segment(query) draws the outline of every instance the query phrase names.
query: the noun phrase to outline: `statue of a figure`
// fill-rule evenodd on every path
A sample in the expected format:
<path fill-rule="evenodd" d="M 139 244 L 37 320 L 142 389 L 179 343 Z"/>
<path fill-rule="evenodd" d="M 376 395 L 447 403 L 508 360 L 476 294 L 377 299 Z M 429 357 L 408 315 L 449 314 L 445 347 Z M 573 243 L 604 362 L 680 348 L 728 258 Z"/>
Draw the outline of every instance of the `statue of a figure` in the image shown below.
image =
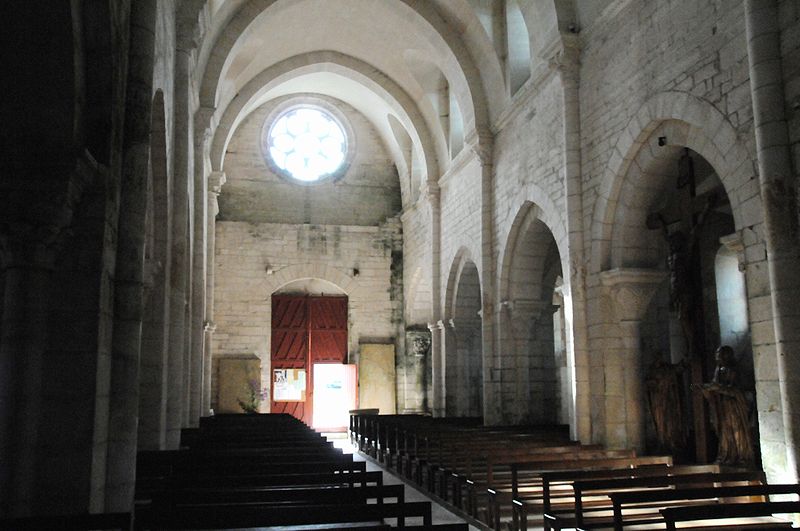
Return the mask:
<path fill-rule="evenodd" d="M 665 361 L 660 357 L 649 367 L 646 382 L 647 396 L 658 440 L 659 450 L 679 455 L 686 449 L 686 432 L 684 428 L 682 401 L 683 378 L 682 374 L 685 368 L 685 363 L 671 364 Z"/>
<path fill-rule="evenodd" d="M 744 394 L 738 384 L 735 355 L 733 349 L 728 346 L 721 346 L 717 349 L 715 358 L 717 363 L 712 382 L 703 385 L 700 389 L 709 405 L 712 423 L 718 438 L 717 462 L 721 464 L 749 465 L 754 462 L 754 452 L 749 417 L 749 407 Z"/>
<path fill-rule="evenodd" d="M 697 347 L 695 333 L 696 319 L 694 314 L 698 304 L 697 300 L 703 287 L 697 286 L 692 274 L 693 263 L 695 259 L 696 245 L 702 227 L 708 214 L 717 203 L 718 199 L 716 195 L 710 195 L 702 211 L 692 219 L 692 223 L 687 233 L 682 230 L 669 231 L 668 224 L 662 214 L 658 213 L 649 215 L 646 223 L 649 230 L 660 228 L 669 248 L 669 253 L 667 257 L 667 265 L 669 272 L 671 309 L 675 311 L 684 333 L 690 355 L 694 355 L 694 351 Z"/>

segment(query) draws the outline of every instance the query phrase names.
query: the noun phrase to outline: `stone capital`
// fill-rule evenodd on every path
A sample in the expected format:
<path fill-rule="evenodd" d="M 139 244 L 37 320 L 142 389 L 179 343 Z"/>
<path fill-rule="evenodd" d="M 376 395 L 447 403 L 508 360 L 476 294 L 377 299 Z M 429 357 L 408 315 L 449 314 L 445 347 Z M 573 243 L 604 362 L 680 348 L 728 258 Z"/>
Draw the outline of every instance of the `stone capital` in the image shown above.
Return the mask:
<path fill-rule="evenodd" d="M 420 192 L 420 197 L 425 197 L 431 205 L 438 208 L 441 192 L 440 187 L 436 181 L 432 180 L 427 180 L 424 184 Z"/>
<path fill-rule="evenodd" d="M 225 172 L 221 171 L 212 171 L 208 176 L 208 190 L 209 194 L 220 195 L 222 187 L 226 182 L 227 180 Z"/>
<path fill-rule="evenodd" d="M 212 321 L 205 321 L 203 327 L 204 331 L 210 334 L 213 334 L 216 330 L 216 325 L 217 324 Z"/>
<path fill-rule="evenodd" d="M 580 65 L 580 42 L 577 33 L 563 32 L 552 31 L 549 38 L 545 38 L 545 43 L 541 48 L 540 56 L 548 65 L 552 69 L 557 71 L 562 75 L 567 75 L 571 77 L 577 77 Z"/>
<path fill-rule="evenodd" d="M 622 321 L 641 321 L 653 295 L 666 276 L 667 272 L 649 269 L 618 268 L 601 272 L 600 277 L 601 285 L 605 287 L 613 303 L 617 318 Z"/>
<path fill-rule="evenodd" d="M 433 333 L 435 331 L 442 330 L 444 326 L 443 321 L 439 321 L 430 323 L 427 324 L 428 329 Z"/>
<path fill-rule="evenodd" d="M 489 131 L 483 131 L 476 128 L 469 133 L 464 142 L 475 155 L 483 166 L 491 166 L 493 163 L 493 134 Z"/>

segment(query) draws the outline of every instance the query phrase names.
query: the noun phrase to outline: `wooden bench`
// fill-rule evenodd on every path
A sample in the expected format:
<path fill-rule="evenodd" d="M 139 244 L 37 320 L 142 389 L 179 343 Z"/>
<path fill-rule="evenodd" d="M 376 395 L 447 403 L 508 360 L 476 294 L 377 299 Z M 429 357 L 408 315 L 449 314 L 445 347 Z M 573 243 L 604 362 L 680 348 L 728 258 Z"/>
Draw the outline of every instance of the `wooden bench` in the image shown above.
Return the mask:
<path fill-rule="evenodd" d="M 743 503 L 755 501 L 768 501 L 768 497 L 774 495 L 800 495 L 800 485 L 795 484 L 747 485 L 700 488 L 688 488 L 666 489 L 614 493 L 610 494 L 613 507 L 613 525 L 585 523 L 580 529 L 584 530 L 608 530 L 621 531 L 627 526 L 664 522 L 660 514 L 660 510 L 669 507 L 683 507 L 721 503 Z"/>
<path fill-rule="evenodd" d="M 786 502 L 771 502 L 736 504 L 725 504 L 705 505 L 690 507 L 673 507 L 662 509 L 660 512 L 665 522 L 666 530 L 671 531 L 678 529 L 720 529 L 724 528 L 735 529 L 755 529 L 764 530 L 793 528 L 791 522 L 772 518 L 776 514 L 787 514 L 800 512 L 800 502 L 794 501 Z M 677 528 L 678 522 L 691 524 Z"/>
<path fill-rule="evenodd" d="M 0 519 L 0 529 L 18 531 L 90 531 L 99 530 L 130 531 L 133 527 L 132 513 L 100 513 L 98 514 L 90 514 L 42 516 L 23 518 Z"/>
<path fill-rule="evenodd" d="M 668 456 L 649 456 L 643 457 L 629 456 L 623 457 L 580 459 L 567 461 L 512 463 L 510 477 L 504 477 L 492 487 L 487 488 L 488 522 L 498 530 L 503 515 L 510 517 L 512 529 L 526 529 L 529 515 L 533 511 L 542 516 L 550 507 L 552 497 L 557 499 L 565 489 L 571 490 L 571 482 L 582 479 L 628 477 L 643 475 L 665 475 L 672 465 L 672 459 Z"/>
<path fill-rule="evenodd" d="M 401 503 L 367 504 L 356 503 L 308 504 L 253 504 L 239 503 L 195 505 L 186 505 L 174 507 L 165 512 L 143 508 L 137 510 L 137 529 L 223 529 L 360 522 L 370 522 L 382 524 L 384 519 L 397 518 L 399 528 L 405 527 L 405 520 L 409 518 L 417 518 L 421 520 L 421 526 L 432 527 L 431 504 L 428 502 L 407 502 Z"/>
<path fill-rule="evenodd" d="M 589 523 L 607 525 L 609 521 L 613 521 L 613 506 L 610 495 L 615 492 L 655 489 L 700 487 L 704 488 L 717 484 L 742 483 L 763 483 L 765 479 L 763 472 L 744 471 L 743 472 L 697 473 L 644 477 L 580 480 L 572 482 L 573 497 L 571 501 L 567 499 L 557 507 L 552 504 L 544 516 L 545 529 L 559 530 L 580 527 Z"/>
<path fill-rule="evenodd" d="M 279 487 L 291 487 L 295 488 L 313 486 L 325 487 L 356 486 L 383 486 L 383 473 L 379 471 L 363 471 L 345 474 L 335 473 L 280 474 L 273 475 L 223 476 L 200 478 L 186 478 L 178 477 L 143 479 L 137 479 L 136 490 L 136 500 L 143 500 L 151 499 L 154 492 L 158 492 L 166 490 L 190 488 L 222 488 L 233 489 Z"/>

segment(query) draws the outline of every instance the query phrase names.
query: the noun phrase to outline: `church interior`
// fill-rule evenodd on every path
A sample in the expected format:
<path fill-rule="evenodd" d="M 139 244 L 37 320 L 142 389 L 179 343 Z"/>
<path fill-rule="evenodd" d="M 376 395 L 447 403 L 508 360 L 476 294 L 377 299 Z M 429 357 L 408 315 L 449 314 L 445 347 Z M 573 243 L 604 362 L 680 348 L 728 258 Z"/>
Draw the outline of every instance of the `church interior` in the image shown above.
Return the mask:
<path fill-rule="evenodd" d="M 368 437 L 372 420 L 467 427 L 488 434 L 550 426 L 571 442 L 639 456 L 669 455 L 676 465 L 718 465 L 758 470 L 770 484 L 797 484 L 800 458 L 800 14 L 799 0 L 30 0 L 8 9 L 0 47 L 3 58 L 0 199 L 0 519 L 133 511 L 142 468 L 156 452 L 176 451 L 214 419 L 274 418 L 244 413 L 285 413 L 313 429 Z M 393 440 L 388 430 L 361 448 L 381 460 Z"/>

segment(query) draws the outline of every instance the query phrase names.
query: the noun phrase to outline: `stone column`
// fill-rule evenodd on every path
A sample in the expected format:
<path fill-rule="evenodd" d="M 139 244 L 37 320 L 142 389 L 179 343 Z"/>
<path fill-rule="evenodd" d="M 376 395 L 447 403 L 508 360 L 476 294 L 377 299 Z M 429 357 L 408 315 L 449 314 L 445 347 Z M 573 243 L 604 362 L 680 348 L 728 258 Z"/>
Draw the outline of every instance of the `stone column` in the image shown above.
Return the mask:
<path fill-rule="evenodd" d="M 773 322 L 775 337 L 784 435 L 786 447 L 786 481 L 796 481 L 800 475 L 800 381 L 800 303 L 800 232 L 797 213 L 797 175 L 792 167 L 789 137 L 784 107 L 785 99 L 777 0 L 745 0 L 745 17 L 757 153 L 757 158 L 762 200 L 764 205 L 767 258 L 772 295 Z"/>
<path fill-rule="evenodd" d="M 513 404 L 515 410 L 508 412 L 511 416 L 507 419 L 513 423 L 527 422 L 532 418 L 533 412 L 531 401 L 531 385 L 530 376 L 532 356 L 534 351 L 533 344 L 532 329 L 537 316 L 541 309 L 541 302 L 528 299 L 516 299 L 501 304 L 507 308 L 512 338 L 511 348 L 514 358 L 513 368 L 515 393 L 514 400 L 506 405 Z M 505 356 L 511 356 L 512 352 L 506 352 Z"/>
<path fill-rule="evenodd" d="M 426 184 L 425 188 L 422 192 L 428 200 L 431 218 L 431 226 L 430 230 L 431 244 L 430 252 L 432 321 L 428 326 L 431 331 L 431 351 L 433 402 L 431 409 L 434 417 L 442 417 L 446 416 L 445 401 L 445 369 L 446 343 L 441 319 L 442 313 L 441 280 L 440 262 L 441 230 L 440 192 L 437 182 L 431 179 Z"/>
<path fill-rule="evenodd" d="M 3 234 L 0 238 L 5 282 L 0 341 L 0 517 L 30 516 L 35 512 L 32 506 L 36 493 L 37 459 L 36 455 L 42 404 L 43 359 L 47 346 L 48 285 L 53 267 L 54 255 L 48 241 L 43 241 L 34 227 L 25 227 L 20 234 L 19 227 L 15 227 L 17 234 Z"/>
<path fill-rule="evenodd" d="M 619 324 L 621 336 L 620 350 L 616 353 L 607 351 L 605 364 L 607 443 L 610 447 L 627 447 L 642 451 L 645 443 L 644 432 L 645 421 L 641 340 L 641 322 L 648 307 L 650 300 L 665 277 L 666 272 L 642 269 L 614 269 L 600 273 L 600 280 L 612 302 L 616 319 Z"/>
<path fill-rule="evenodd" d="M 562 85 L 564 159 L 564 186 L 567 212 L 564 217 L 568 236 L 568 270 L 564 270 L 564 310 L 571 317 L 564 322 L 570 328 L 567 332 L 567 353 L 575 382 L 576 398 L 570 415 L 575 421 L 571 431 L 574 438 L 586 441 L 591 440 L 591 397 L 589 371 L 588 329 L 586 311 L 586 272 L 584 250 L 583 206 L 580 113 L 580 44 L 576 34 L 559 33 L 557 39 L 544 49 L 543 54 L 550 66 L 558 72 Z"/>
<path fill-rule="evenodd" d="M 483 383 L 482 413 L 484 425 L 500 424 L 502 420 L 502 404 L 500 390 L 500 384 L 502 369 L 495 345 L 497 340 L 495 332 L 495 278 L 496 266 L 494 242 L 494 209 L 493 148 L 493 140 L 491 132 L 476 128 L 473 136 L 467 140 L 480 164 L 481 172 L 481 273 L 480 277 L 481 309 L 481 340 Z"/>
<path fill-rule="evenodd" d="M 138 441 L 139 371 L 144 310 L 144 272 L 146 219 L 148 204 L 148 182 L 150 174 L 150 144 L 153 89 L 153 73 L 157 3 L 153 1 L 133 2 L 131 9 L 130 57 L 127 88 L 122 171 L 114 280 L 114 312 L 109 403 L 107 456 L 105 484 L 105 510 L 109 512 L 128 512 L 133 506 L 136 454 Z"/>
<path fill-rule="evenodd" d="M 444 331 L 444 325 L 442 321 L 427 324 L 431 334 L 431 351 L 433 394 L 433 403 L 431 407 L 434 417 L 444 417 L 446 413 L 445 404 L 445 391 L 446 387 L 445 372 L 445 351 L 446 347 Z"/>
<path fill-rule="evenodd" d="M 207 213 L 207 244 L 206 306 L 205 310 L 206 320 L 204 327 L 205 336 L 204 347 L 202 395 L 202 415 L 209 415 L 211 406 L 211 387 L 213 352 L 213 334 L 216 328 L 214 321 L 215 256 L 215 235 L 216 217 L 219 212 L 219 205 L 218 201 L 221 190 L 226 181 L 226 176 L 224 172 L 212 172 L 208 178 Z"/>

